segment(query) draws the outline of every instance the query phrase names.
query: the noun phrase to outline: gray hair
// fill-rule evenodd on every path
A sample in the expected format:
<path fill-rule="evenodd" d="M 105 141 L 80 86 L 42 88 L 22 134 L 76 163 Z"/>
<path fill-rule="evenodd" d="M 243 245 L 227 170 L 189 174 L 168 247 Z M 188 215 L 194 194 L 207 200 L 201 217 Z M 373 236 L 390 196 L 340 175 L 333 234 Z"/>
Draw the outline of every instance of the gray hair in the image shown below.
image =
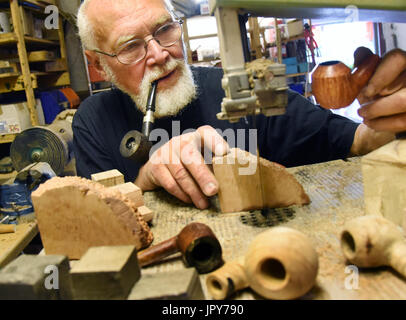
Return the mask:
<path fill-rule="evenodd" d="M 98 1 L 96 0 L 84 0 L 80 7 L 78 11 L 77 18 L 77 24 L 79 36 L 82 43 L 83 48 L 90 50 L 97 49 L 98 47 L 97 41 L 95 40 L 95 36 L 94 29 L 87 15 L 87 9 L 91 1 Z M 174 14 L 174 8 L 170 0 L 162 0 L 166 8 L 173 17 Z"/>

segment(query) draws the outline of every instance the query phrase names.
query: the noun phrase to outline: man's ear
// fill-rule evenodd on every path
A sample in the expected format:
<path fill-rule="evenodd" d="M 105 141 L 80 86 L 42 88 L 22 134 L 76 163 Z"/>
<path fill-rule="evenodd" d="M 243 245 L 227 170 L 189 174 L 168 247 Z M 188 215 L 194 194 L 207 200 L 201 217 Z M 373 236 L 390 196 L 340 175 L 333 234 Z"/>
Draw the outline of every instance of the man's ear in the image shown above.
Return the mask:
<path fill-rule="evenodd" d="M 100 58 L 96 52 L 85 50 L 85 54 L 89 63 L 94 66 L 100 75 L 101 77 L 107 81 L 109 81 L 108 77 L 101 64 L 100 63 Z"/>

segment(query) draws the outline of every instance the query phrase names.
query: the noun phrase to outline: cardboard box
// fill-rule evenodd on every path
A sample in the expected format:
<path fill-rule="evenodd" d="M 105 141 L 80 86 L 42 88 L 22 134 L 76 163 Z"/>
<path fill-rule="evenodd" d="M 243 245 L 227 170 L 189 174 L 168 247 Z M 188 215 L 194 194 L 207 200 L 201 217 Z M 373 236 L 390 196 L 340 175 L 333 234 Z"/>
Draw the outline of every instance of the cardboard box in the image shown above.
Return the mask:
<path fill-rule="evenodd" d="M 292 38 L 296 36 L 302 35 L 304 33 L 304 29 L 303 20 L 295 19 L 297 20 L 289 21 L 287 24 L 287 30 L 288 38 Z"/>
<path fill-rule="evenodd" d="M 4 105 L 0 105 L 0 134 L 12 134 L 19 133 L 28 128 L 32 127 L 27 102 L 23 102 L 19 103 Z M 45 124 L 42 108 L 41 102 L 37 98 L 37 112 L 39 120 L 39 124 Z"/>

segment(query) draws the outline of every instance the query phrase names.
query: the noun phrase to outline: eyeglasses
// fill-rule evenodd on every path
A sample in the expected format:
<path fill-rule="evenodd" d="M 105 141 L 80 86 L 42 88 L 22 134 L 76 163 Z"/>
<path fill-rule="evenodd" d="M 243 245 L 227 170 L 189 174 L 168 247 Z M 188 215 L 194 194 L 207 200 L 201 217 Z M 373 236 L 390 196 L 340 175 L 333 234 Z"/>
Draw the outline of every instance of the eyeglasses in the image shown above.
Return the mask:
<path fill-rule="evenodd" d="M 171 22 L 162 26 L 158 29 L 152 34 L 152 38 L 146 41 L 143 39 L 134 39 L 130 40 L 119 46 L 115 53 L 111 54 L 96 49 L 92 50 L 92 51 L 112 57 L 116 57 L 119 62 L 125 65 L 129 65 L 137 63 L 143 59 L 144 59 L 147 53 L 147 47 L 149 42 L 153 39 L 162 47 L 169 47 L 176 43 L 181 37 L 182 33 L 182 28 L 183 20 Z"/>

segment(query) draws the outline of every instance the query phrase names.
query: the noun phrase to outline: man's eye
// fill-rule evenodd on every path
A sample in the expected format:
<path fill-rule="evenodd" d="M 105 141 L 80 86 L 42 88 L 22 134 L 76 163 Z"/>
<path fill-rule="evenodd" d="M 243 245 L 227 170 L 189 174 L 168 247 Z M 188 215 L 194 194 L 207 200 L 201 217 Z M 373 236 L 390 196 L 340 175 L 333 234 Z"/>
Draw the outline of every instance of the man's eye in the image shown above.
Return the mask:
<path fill-rule="evenodd" d="M 141 48 L 142 46 L 143 45 L 139 42 L 133 42 L 131 43 L 130 43 L 120 50 L 120 54 L 125 53 L 132 52 L 137 50 Z"/>

